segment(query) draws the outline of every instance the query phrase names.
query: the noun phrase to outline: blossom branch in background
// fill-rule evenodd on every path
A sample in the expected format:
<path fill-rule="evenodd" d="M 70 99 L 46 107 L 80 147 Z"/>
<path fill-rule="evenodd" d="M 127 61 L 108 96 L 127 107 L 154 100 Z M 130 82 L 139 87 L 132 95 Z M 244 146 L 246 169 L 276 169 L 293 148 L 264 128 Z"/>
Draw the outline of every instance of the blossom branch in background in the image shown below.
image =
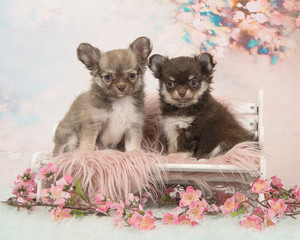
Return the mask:
<path fill-rule="evenodd" d="M 192 46 L 200 52 L 208 51 L 218 57 L 223 57 L 226 48 L 236 48 L 251 53 L 255 52 L 260 55 L 267 55 L 270 57 L 272 64 L 276 63 L 278 59 L 284 59 L 286 51 L 295 48 L 296 44 L 290 37 L 300 29 L 300 2 L 296 0 L 284 0 L 280 1 L 260 0 L 221 0 L 217 1 L 207 0 L 175 0 L 174 2 L 178 4 L 178 9 L 174 17 L 176 23 L 169 27 L 169 35 L 174 38 L 174 33 L 183 38 L 185 42 Z"/>

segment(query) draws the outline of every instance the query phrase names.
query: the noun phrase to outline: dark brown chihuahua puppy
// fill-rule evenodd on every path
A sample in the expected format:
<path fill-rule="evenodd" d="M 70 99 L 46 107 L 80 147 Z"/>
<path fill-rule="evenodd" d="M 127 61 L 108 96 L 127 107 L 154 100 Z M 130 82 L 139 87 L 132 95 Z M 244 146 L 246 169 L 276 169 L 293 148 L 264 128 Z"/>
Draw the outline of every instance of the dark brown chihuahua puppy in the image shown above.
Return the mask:
<path fill-rule="evenodd" d="M 214 99 L 210 93 L 210 84 L 212 83 L 213 71 L 215 64 L 211 55 L 207 53 L 203 53 L 199 56 L 193 57 L 179 57 L 171 59 L 160 55 L 154 55 L 150 58 L 149 67 L 153 72 L 155 77 L 159 79 L 160 87 L 160 96 L 162 116 L 162 126 L 167 138 L 168 146 L 168 153 L 183 152 L 187 152 L 191 155 L 197 158 L 210 158 L 227 151 L 235 145 L 240 142 L 253 140 L 253 135 L 243 128 L 225 106 Z"/>
<path fill-rule="evenodd" d="M 140 37 L 130 44 L 129 49 L 121 49 L 103 52 L 87 43 L 81 43 L 77 50 L 78 59 L 89 69 L 92 76 L 92 82 L 90 90 L 80 95 L 73 103 L 70 109 L 58 126 L 54 138 L 55 146 L 53 152 L 54 155 L 64 152 L 71 151 L 78 147 L 81 150 L 94 150 L 97 138 L 104 147 L 116 147 L 120 142 L 124 140 L 125 150 L 129 151 L 140 148 L 144 122 L 144 75 L 148 57 L 152 50 L 152 46 L 150 40 L 145 37 Z"/>

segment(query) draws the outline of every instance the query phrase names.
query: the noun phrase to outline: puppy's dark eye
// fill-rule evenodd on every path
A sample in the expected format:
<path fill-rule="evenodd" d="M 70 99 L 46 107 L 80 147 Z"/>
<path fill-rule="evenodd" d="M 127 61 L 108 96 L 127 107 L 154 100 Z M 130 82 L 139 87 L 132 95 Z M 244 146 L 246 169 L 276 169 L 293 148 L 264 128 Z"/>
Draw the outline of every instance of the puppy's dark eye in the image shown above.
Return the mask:
<path fill-rule="evenodd" d="M 130 73 L 129 76 L 130 81 L 131 80 L 135 80 L 137 75 L 134 73 Z"/>
<path fill-rule="evenodd" d="M 111 74 L 108 74 L 104 75 L 104 77 L 105 81 L 109 82 L 112 81 L 112 75 Z"/>
<path fill-rule="evenodd" d="M 167 83 L 166 83 L 168 88 L 173 88 L 175 84 L 174 81 L 168 80 Z"/>
<path fill-rule="evenodd" d="M 189 85 L 192 87 L 196 87 L 198 83 L 196 79 L 192 79 L 190 80 L 189 81 Z"/>

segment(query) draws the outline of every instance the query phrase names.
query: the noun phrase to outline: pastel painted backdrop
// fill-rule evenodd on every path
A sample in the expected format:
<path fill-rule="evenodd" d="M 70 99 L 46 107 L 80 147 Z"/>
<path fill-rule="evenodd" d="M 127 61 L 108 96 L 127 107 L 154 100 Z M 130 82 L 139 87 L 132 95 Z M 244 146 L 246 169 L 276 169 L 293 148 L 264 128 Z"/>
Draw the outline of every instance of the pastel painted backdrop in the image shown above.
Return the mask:
<path fill-rule="evenodd" d="M 79 90 L 89 88 L 90 75 L 76 56 L 76 49 L 80 42 L 88 42 L 104 50 L 127 47 L 138 36 L 149 36 L 154 44 L 153 52 L 173 56 L 197 54 L 201 51 L 208 51 L 214 54 L 218 63 L 214 81 L 214 95 L 246 102 L 257 101 L 259 89 L 263 89 L 265 94 L 265 142 L 264 149 L 267 162 L 267 176 L 278 175 L 288 187 L 300 183 L 300 104 L 300 68 L 299 1 L 287 0 L 230 1 L 230 0 L 207 1 L 135 0 L 91 0 L 87 1 L 71 0 L 60 1 L 56 0 L 13 0 L 7 1 L 1 0 L 0 19 L 0 162 L 2 169 L 9 169 L 10 159 L 18 158 L 19 163 L 11 167 L 24 169 L 30 159 L 31 154 L 37 151 L 51 151 L 53 146 L 51 135 L 53 125 L 63 117 Z M 148 71 L 146 77 L 147 91 L 152 92 L 157 90 L 157 82 Z M 0 180 L 5 179 L 5 173 Z"/>

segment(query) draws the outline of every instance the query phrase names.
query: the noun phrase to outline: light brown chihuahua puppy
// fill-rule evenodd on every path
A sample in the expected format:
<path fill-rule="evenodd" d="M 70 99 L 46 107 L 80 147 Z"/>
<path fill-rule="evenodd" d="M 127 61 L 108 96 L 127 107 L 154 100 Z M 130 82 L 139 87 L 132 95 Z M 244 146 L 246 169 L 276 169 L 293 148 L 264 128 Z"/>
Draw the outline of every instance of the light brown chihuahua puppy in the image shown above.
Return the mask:
<path fill-rule="evenodd" d="M 86 92 L 78 96 L 63 119 L 58 126 L 54 138 L 55 146 L 53 151 L 53 155 L 73 150 L 77 148 L 81 150 L 94 150 L 97 141 L 107 148 L 116 148 L 124 139 L 125 150 L 129 151 L 140 148 L 142 137 L 144 121 L 144 74 L 146 69 L 147 59 L 152 50 L 152 46 L 150 40 L 145 37 L 140 37 L 130 44 L 129 49 L 120 49 L 103 52 L 87 43 L 81 43 L 77 50 L 78 59 L 89 69 L 92 76 L 92 83 L 90 89 Z"/>

